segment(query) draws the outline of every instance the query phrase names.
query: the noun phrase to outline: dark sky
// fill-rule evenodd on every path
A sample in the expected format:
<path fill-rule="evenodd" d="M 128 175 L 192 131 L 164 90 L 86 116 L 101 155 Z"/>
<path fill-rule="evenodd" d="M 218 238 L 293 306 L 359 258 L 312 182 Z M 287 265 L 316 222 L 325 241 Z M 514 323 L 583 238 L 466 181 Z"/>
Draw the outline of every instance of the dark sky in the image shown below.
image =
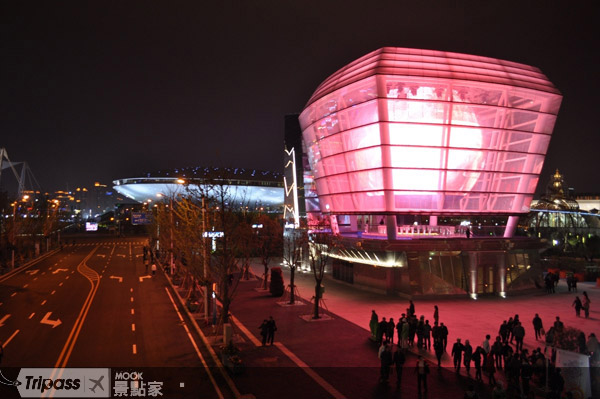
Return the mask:
<path fill-rule="evenodd" d="M 574 1 L 365 1 L 251 0 L 245 1 L 168 1 L 70 2 L 15 2 L 17 8 L 1 9 L 0 147 L 5 147 L 12 161 L 27 161 L 45 191 L 138 176 L 140 172 L 194 165 L 234 166 L 282 171 L 282 155 L 284 114 L 300 112 L 314 90 L 325 78 L 354 59 L 383 46 L 411 47 L 468 53 L 519 62 L 539 67 L 564 95 L 563 101 L 539 185 L 544 187 L 551 172 L 559 168 L 577 192 L 600 192 L 600 176 L 598 165 L 598 91 L 598 20 L 594 2 Z"/>

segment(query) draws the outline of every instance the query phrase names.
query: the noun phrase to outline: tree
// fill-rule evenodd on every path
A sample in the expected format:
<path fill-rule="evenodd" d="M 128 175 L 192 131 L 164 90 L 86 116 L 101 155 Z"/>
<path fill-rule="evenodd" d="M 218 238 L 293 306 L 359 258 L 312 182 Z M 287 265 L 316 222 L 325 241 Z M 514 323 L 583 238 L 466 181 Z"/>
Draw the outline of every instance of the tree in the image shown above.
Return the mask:
<path fill-rule="evenodd" d="M 295 272 L 302 259 L 302 252 L 306 246 L 307 242 L 307 237 L 306 228 L 300 227 L 299 228 L 293 227 L 284 229 L 283 248 L 283 258 L 284 264 L 290 268 L 290 297 L 289 304 L 295 304 Z"/>
<path fill-rule="evenodd" d="M 332 232 L 328 221 L 320 221 L 317 225 L 313 227 L 309 237 L 309 257 L 311 266 L 315 280 L 315 299 L 314 304 L 313 319 L 319 319 L 319 304 L 323 291 L 322 283 L 324 276 L 325 270 L 330 260 L 331 255 L 336 249 L 338 245 L 338 238 Z"/>
<path fill-rule="evenodd" d="M 264 268 L 263 289 L 267 289 L 268 272 L 269 270 L 268 265 L 273 257 L 282 256 L 283 246 L 282 227 L 280 223 L 264 213 L 258 217 L 258 224 L 263 226 L 257 232 L 257 250 Z"/>

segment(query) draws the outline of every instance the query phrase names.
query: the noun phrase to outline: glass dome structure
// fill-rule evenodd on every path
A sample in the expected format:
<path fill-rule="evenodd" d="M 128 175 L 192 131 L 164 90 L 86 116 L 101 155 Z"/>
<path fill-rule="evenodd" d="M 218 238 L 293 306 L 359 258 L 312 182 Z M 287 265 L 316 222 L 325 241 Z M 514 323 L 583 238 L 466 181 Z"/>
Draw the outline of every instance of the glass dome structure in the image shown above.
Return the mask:
<path fill-rule="evenodd" d="M 449 214 L 504 214 L 511 215 L 527 213 L 537 184 L 562 98 L 561 94 L 539 69 L 522 64 L 485 57 L 437 51 L 386 47 L 372 52 L 338 70 L 318 87 L 300 115 L 300 125 L 322 212 L 336 214 L 384 213 L 388 214 L 403 213 L 440 215 Z"/>

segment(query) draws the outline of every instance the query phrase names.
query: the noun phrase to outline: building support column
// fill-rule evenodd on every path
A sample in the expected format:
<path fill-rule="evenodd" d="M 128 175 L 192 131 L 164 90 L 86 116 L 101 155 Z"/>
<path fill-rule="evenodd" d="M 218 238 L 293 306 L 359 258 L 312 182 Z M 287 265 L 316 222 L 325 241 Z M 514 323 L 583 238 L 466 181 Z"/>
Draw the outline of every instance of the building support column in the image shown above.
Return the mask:
<path fill-rule="evenodd" d="M 431 215 L 429 219 L 429 225 L 432 226 L 437 226 L 438 224 L 438 216 L 434 215 Z"/>
<path fill-rule="evenodd" d="M 497 265 L 496 276 L 498 280 L 498 284 L 496 286 L 498 290 L 497 293 L 501 298 L 506 298 L 506 254 L 503 252 L 497 255 Z"/>
<path fill-rule="evenodd" d="M 504 238 L 509 238 L 513 237 L 517 227 L 519 217 L 517 216 L 509 216 L 508 219 L 504 234 Z"/>
<path fill-rule="evenodd" d="M 396 240 L 397 228 L 396 215 L 386 215 L 387 238 L 389 240 Z"/>
<path fill-rule="evenodd" d="M 475 252 L 471 252 L 469 255 L 469 269 L 470 273 L 469 280 L 469 294 L 472 299 L 477 299 L 477 278 L 478 254 Z"/>
<path fill-rule="evenodd" d="M 353 233 L 354 232 L 358 231 L 357 216 L 355 215 L 351 215 L 349 216 L 350 222 L 350 229 Z"/>

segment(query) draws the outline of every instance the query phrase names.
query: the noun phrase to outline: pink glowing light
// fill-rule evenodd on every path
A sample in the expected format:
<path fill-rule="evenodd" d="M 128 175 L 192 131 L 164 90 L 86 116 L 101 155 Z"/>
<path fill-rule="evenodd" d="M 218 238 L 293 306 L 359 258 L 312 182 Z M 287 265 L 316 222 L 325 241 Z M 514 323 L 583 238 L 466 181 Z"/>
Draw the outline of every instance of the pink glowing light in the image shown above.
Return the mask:
<path fill-rule="evenodd" d="M 300 116 L 300 120 L 322 211 L 331 213 L 402 212 L 445 214 L 468 213 L 526 213 L 536 187 L 562 96 L 540 71 L 533 67 L 482 57 L 412 49 L 384 48 L 369 54 L 341 69 L 321 84 Z"/>

